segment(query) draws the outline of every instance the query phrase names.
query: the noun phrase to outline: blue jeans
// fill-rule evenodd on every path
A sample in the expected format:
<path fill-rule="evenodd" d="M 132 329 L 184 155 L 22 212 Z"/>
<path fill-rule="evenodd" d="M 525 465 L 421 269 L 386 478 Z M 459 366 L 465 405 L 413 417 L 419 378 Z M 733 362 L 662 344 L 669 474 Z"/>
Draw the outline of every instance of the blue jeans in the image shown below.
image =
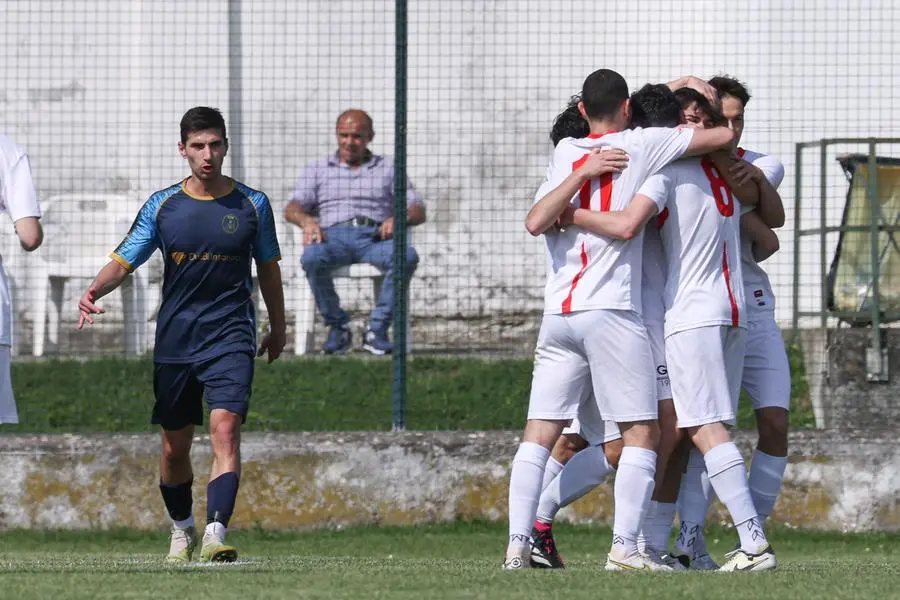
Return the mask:
<path fill-rule="evenodd" d="M 301 263 L 314 296 L 317 307 L 327 326 L 341 326 L 349 323 L 349 316 L 340 306 L 340 302 L 335 290 L 331 271 L 336 268 L 358 263 L 367 263 L 379 269 L 384 275 L 384 280 L 369 322 L 370 329 L 385 331 L 390 327 L 393 304 L 393 282 L 392 278 L 393 256 L 393 240 L 375 240 L 377 227 L 368 226 L 356 227 L 344 224 L 337 224 L 324 229 L 325 242 L 307 245 L 302 253 Z M 410 278 L 418 265 L 418 255 L 413 247 L 407 246 L 407 273 Z"/>

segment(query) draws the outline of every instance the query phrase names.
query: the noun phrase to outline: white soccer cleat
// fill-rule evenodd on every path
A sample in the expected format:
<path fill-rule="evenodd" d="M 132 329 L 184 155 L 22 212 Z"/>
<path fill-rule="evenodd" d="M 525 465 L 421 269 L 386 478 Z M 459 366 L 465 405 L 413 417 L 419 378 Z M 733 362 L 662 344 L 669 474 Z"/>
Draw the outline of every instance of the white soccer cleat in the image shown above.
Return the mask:
<path fill-rule="evenodd" d="M 605 566 L 606 571 L 622 572 L 626 571 L 647 570 L 672 570 L 670 569 L 654 569 L 642 554 L 636 552 L 627 555 L 615 549 L 609 552 Z"/>
<path fill-rule="evenodd" d="M 662 571 L 677 571 L 686 570 L 686 567 L 676 558 L 667 552 L 646 546 L 643 555 L 645 562 L 649 565 L 651 570 Z"/>
<path fill-rule="evenodd" d="M 173 527 L 171 532 L 170 549 L 166 561 L 173 564 L 186 563 L 191 561 L 198 542 L 197 532 L 195 527 L 189 527 L 185 529 L 180 529 Z"/>
<path fill-rule="evenodd" d="M 774 570 L 777 566 L 777 561 L 772 546 L 768 546 L 758 554 L 752 554 L 739 548 L 726 555 L 727 559 L 725 563 L 719 568 L 719 571 L 727 572 L 742 571 L 763 571 Z"/>
<path fill-rule="evenodd" d="M 522 547 L 517 547 L 508 549 L 506 555 L 503 565 L 503 570 L 514 570 L 531 568 L 531 550 L 530 546 L 526 546 Z"/>

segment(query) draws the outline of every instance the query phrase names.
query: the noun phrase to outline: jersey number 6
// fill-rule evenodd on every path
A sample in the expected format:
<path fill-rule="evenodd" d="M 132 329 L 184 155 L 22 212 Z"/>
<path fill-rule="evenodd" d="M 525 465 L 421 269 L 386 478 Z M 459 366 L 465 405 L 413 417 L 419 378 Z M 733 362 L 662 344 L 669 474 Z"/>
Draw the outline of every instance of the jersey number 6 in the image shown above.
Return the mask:
<path fill-rule="evenodd" d="M 729 217 L 734 215 L 734 200 L 730 188 L 711 160 L 704 158 L 701 162 L 702 167 L 711 185 L 711 189 L 719 212 L 724 216 Z"/>

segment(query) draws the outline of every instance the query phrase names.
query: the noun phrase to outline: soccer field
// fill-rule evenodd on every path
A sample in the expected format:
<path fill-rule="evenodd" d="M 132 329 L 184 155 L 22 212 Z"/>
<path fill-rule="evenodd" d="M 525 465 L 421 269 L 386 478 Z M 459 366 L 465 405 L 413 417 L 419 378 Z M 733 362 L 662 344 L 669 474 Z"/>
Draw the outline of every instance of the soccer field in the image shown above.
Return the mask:
<path fill-rule="evenodd" d="M 776 572 L 755 574 L 693 573 L 660 574 L 603 572 L 602 567 L 610 535 L 608 529 L 558 525 L 559 548 L 571 566 L 563 571 L 504 572 L 500 568 L 505 539 L 505 525 L 476 523 L 404 528 L 357 528 L 290 533 L 253 530 L 233 532 L 228 539 L 242 552 L 237 564 L 170 568 L 161 561 L 167 546 L 167 534 L 126 531 L 92 532 L 40 532 L 18 531 L 0 533 L 0 598 L 130 599 L 135 598 L 199 598 L 230 599 L 325 598 L 330 600 L 376 598 L 422 599 L 505 598 L 627 599 L 726 598 L 730 600 L 770 598 L 817 599 L 900 598 L 900 536 L 881 534 L 842 535 L 776 530 L 771 534 L 781 565 Z M 709 536 L 713 556 L 719 558 L 733 545 L 734 532 L 716 528 Z"/>

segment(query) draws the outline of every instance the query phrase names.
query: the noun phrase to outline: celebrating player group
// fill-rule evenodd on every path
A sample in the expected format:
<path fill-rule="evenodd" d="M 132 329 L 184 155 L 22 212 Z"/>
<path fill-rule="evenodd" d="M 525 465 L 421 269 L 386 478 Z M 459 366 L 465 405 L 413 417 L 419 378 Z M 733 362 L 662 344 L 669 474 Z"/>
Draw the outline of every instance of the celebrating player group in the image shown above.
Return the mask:
<path fill-rule="evenodd" d="M 555 120 L 550 137 L 555 147 L 546 178 L 527 217 L 527 231 L 545 239 L 548 265 L 544 313 L 537 343 L 528 415 L 523 437 L 513 460 L 509 491 L 509 539 L 503 568 L 564 568 L 551 529 L 557 511 L 594 488 L 615 470 L 613 535 L 606 570 L 692 570 L 755 571 L 775 569 L 778 561 L 762 527 L 779 494 L 786 464 L 790 379 L 785 348 L 774 317 L 774 300 L 768 278 L 758 263 L 779 250 L 773 229 L 784 225 L 784 210 L 777 190 L 785 171 L 777 159 L 739 147 L 749 93 L 739 80 L 722 76 L 707 81 L 688 76 L 665 84 L 647 85 L 631 96 L 623 76 L 602 68 L 586 77 L 581 92 Z M 728 510 L 740 539 L 720 567 L 709 555 L 702 534 L 713 491 Z M 741 387 L 751 396 L 760 437 L 748 475 L 743 457 L 731 439 Z M 668 543 L 677 512 L 681 527 L 672 550 Z"/>

